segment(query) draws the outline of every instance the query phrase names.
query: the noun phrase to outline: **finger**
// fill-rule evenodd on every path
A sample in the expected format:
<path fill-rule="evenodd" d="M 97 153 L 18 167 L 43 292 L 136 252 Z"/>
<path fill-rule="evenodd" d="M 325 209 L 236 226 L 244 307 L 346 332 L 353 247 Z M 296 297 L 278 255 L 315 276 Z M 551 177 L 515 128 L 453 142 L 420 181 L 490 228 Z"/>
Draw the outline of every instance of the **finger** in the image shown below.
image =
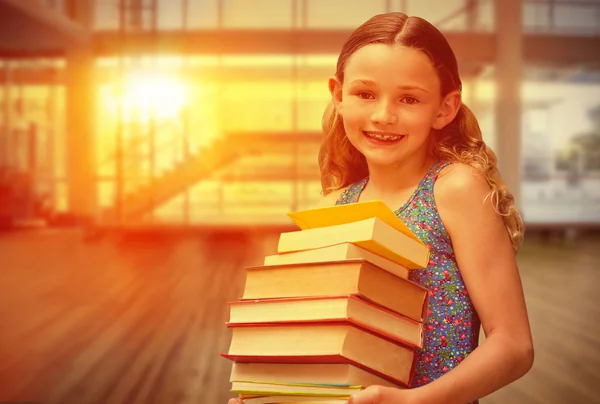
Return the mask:
<path fill-rule="evenodd" d="M 377 404 L 381 402 L 382 394 L 382 390 L 380 386 L 371 386 L 355 394 L 349 399 L 348 404 Z"/>
<path fill-rule="evenodd" d="M 243 401 L 241 399 L 237 398 L 233 398 L 228 401 L 228 404 L 243 404 Z"/>

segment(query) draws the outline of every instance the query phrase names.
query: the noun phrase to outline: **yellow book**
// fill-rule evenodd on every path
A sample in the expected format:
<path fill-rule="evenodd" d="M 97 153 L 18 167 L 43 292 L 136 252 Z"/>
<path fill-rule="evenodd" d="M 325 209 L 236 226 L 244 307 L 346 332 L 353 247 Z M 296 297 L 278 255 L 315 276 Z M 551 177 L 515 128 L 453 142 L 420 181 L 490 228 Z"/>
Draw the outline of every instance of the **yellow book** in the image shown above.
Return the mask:
<path fill-rule="evenodd" d="M 240 395 L 240 397 L 244 399 L 244 404 L 285 404 L 292 403 L 315 404 L 346 404 L 349 397 L 345 398 L 312 397 L 288 396 L 274 396 L 258 397 L 254 396 Z"/>
<path fill-rule="evenodd" d="M 378 385 L 389 387 L 399 388 L 401 386 L 390 381 L 356 366 L 351 364 L 306 364 L 284 363 L 235 363 L 234 361 L 230 375 L 230 382 L 247 380 L 285 383 L 306 384 L 310 383 L 317 384 L 325 384 L 351 386 L 358 385 L 366 387 L 373 385 Z"/>
<path fill-rule="evenodd" d="M 409 274 L 408 269 L 399 264 L 351 243 L 342 243 L 338 244 L 310 250 L 304 250 L 279 254 L 269 255 L 265 257 L 263 265 L 268 266 L 315 263 L 322 262 L 335 262 L 344 260 L 363 259 L 401 278 L 408 278 Z"/>
<path fill-rule="evenodd" d="M 385 308 L 419 322 L 423 322 L 427 312 L 426 307 L 428 303 L 428 290 L 422 286 L 406 279 L 397 277 L 382 269 L 364 260 L 346 260 L 338 262 L 273 266 L 248 267 L 246 273 L 246 279 L 242 300 L 267 299 L 298 298 L 333 296 L 356 294 Z M 392 327 L 391 323 L 387 326 Z"/>
<path fill-rule="evenodd" d="M 283 363 L 306 364 L 329 363 L 349 363 L 388 379 L 402 386 L 409 385 L 413 376 L 416 363 L 417 353 L 415 349 L 392 341 L 381 335 L 347 324 L 333 323 L 308 325 L 233 325 L 232 336 L 228 353 L 221 355 L 234 362 L 255 363 Z"/>
<path fill-rule="evenodd" d="M 233 381 L 231 391 L 243 395 L 275 395 L 279 396 L 324 397 L 334 397 L 347 398 L 356 392 L 362 389 L 362 386 L 351 386 L 333 385 L 310 383 L 284 383 L 272 382 L 250 381 Z"/>
<path fill-rule="evenodd" d="M 345 243 L 352 243 L 369 251 L 392 261 L 408 269 L 426 268 L 429 261 L 429 250 L 424 244 L 400 232 L 376 217 L 370 218 L 342 224 L 281 233 L 277 249 L 278 254 L 315 249 Z"/>
<path fill-rule="evenodd" d="M 317 208 L 288 213 L 288 215 L 297 226 L 303 230 L 343 224 L 359 221 L 375 217 L 379 219 L 393 228 L 423 245 L 424 244 L 396 215 L 386 204 L 378 200 L 373 201 L 361 202 L 341 205 Z"/>

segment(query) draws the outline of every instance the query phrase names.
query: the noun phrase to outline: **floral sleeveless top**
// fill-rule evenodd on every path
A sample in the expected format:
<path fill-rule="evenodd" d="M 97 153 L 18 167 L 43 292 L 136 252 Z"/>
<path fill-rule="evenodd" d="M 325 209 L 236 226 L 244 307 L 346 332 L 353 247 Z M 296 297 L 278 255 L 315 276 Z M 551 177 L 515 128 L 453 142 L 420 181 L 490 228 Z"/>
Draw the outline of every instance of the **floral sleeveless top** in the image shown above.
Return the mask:
<path fill-rule="evenodd" d="M 478 346 L 480 321 L 475 311 L 458 267 L 450 238 L 442 222 L 435 203 L 433 190 L 438 174 L 449 163 L 437 162 L 424 176 L 408 201 L 394 213 L 430 248 L 430 260 L 427 268 L 410 271 L 409 279 L 429 289 L 429 304 L 428 315 L 424 324 L 424 332 L 423 347 L 417 351 L 416 369 L 410 387 L 422 386 L 438 378 L 456 366 Z M 368 181 L 368 177 L 351 185 L 341 195 L 335 205 L 352 203 L 356 202 Z"/>

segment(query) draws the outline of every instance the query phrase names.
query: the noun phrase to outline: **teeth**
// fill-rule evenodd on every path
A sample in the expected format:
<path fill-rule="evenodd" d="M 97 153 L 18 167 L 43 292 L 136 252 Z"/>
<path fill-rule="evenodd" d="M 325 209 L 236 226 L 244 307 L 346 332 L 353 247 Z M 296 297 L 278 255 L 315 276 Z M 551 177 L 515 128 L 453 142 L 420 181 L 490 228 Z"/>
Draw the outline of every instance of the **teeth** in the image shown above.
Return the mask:
<path fill-rule="evenodd" d="M 364 133 L 369 137 L 380 140 L 392 141 L 401 139 L 404 136 L 390 135 L 384 135 L 376 133 L 366 132 Z"/>

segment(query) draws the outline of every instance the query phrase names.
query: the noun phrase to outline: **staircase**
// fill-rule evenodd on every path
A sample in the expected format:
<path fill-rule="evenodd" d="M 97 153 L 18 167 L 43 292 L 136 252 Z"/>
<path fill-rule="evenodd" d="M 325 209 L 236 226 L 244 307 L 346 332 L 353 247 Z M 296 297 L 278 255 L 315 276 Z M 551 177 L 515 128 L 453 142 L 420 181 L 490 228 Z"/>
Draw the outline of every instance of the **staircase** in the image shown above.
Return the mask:
<path fill-rule="evenodd" d="M 102 222 L 123 224 L 139 221 L 143 215 L 181 193 L 194 184 L 209 177 L 217 170 L 229 164 L 242 155 L 236 148 L 232 147 L 224 140 L 218 140 L 208 146 L 203 147 L 183 161 L 177 164 L 134 192 L 125 195 L 121 201 L 120 208 L 116 206 L 109 208 L 102 213 Z"/>
<path fill-rule="evenodd" d="M 197 152 L 154 179 L 150 183 L 139 188 L 134 192 L 124 196 L 119 207 L 111 207 L 103 212 L 101 220 L 103 224 L 116 224 L 120 225 L 139 222 L 143 215 L 181 193 L 191 186 L 204 179 L 210 178 L 217 170 L 225 168 L 240 157 L 264 153 L 290 153 L 296 146 L 309 144 L 317 147 L 321 139 L 321 133 L 269 134 L 239 133 L 241 134 L 230 134 L 201 149 Z"/>

